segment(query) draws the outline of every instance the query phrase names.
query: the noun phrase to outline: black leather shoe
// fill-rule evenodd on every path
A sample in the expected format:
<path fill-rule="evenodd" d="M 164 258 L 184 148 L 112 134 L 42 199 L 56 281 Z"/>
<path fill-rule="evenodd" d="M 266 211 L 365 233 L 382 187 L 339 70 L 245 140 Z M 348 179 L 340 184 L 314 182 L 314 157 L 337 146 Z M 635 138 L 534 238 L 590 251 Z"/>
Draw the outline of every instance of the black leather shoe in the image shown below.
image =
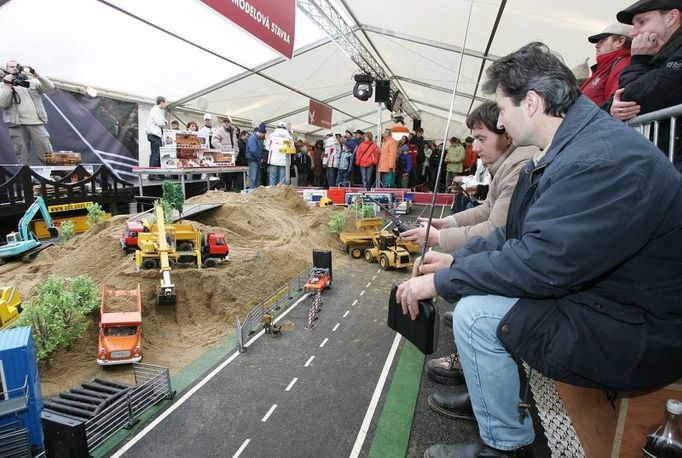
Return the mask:
<path fill-rule="evenodd" d="M 453 316 L 453 311 L 448 311 L 443 314 L 443 322 L 447 327 L 451 329 L 452 328 Z"/>
<path fill-rule="evenodd" d="M 434 392 L 428 399 L 428 404 L 431 409 L 442 415 L 453 419 L 476 420 L 473 411 L 470 399 L 468 392 L 460 393 L 456 394 L 447 392 Z"/>
<path fill-rule="evenodd" d="M 427 374 L 431 380 L 437 383 L 447 385 L 464 385 L 465 381 L 464 376 L 457 352 L 444 357 L 429 360 L 426 365 Z"/>
<path fill-rule="evenodd" d="M 435 445 L 426 450 L 424 454 L 424 458 L 532 458 L 532 445 L 528 445 L 512 450 L 507 451 L 495 449 L 486 445 L 480 444 Z"/>

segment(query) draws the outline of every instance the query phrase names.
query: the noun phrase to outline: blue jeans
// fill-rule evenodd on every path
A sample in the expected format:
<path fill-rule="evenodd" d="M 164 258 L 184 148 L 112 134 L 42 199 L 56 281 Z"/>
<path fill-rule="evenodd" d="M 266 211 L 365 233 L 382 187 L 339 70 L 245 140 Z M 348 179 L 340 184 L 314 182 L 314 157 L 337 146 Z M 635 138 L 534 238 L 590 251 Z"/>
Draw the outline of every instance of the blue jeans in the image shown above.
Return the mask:
<path fill-rule="evenodd" d="M 375 166 L 371 166 L 367 167 L 361 167 L 360 169 L 363 185 L 363 186 L 367 191 L 371 191 L 371 187 L 374 182 Z"/>
<path fill-rule="evenodd" d="M 147 134 L 147 138 L 150 143 L 151 153 L 150 151 L 149 166 L 152 167 L 160 167 L 160 149 L 162 141 L 161 137 L 151 134 Z"/>
<path fill-rule="evenodd" d="M 520 421 L 518 408 L 520 384 L 517 365 L 496 335 L 497 326 L 504 316 L 519 299 L 499 296 L 488 295 L 484 296 L 469 296 L 462 298 L 454 309 L 453 322 L 453 331 L 456 344 L 482 441 L 489 446 L 502 450 L 512 450 L 534 442 L 534 430 L 530 414 Z"/>
<path fill-rule="evenodd" d="M 349 182 L 349 171 L 347 170 L 342 169 L 338 169 L 338 174 L 336 178 L 336 184 L 338 185 L 343 184 L 349 186 L 353 184 Z"/>
<path fill-rule="evenodd" d="M 335 187 L 337 183 L 337 168 L 327 167 L 326 170 L 326 174 L 328 187 Z"/>
<path fill-rule="evenodd" d="M 249 161 L 248 164 L 249 171 L 248 169 L 249 188 L 254 189 L 260 186 L 260 163 L 256 161 Z"/>
<path fill-rule="evenodd" d="M 286 166 L 268 165 L 268 186 L 274 186 L 278 184 L 278 183 L 287 184 L 286 179 Z"/>

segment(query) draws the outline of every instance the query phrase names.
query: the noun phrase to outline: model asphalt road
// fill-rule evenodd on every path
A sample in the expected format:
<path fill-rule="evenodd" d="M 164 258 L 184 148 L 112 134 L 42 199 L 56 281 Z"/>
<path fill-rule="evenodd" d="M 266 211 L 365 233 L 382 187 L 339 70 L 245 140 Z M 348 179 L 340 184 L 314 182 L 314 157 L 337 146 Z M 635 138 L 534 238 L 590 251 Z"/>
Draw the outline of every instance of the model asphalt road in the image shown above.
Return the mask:
<path fill-rule="evenodd" d="M 349 457 L 395 335 L 386 325 L 387 302 L 391 283 L 403 279 L 408 272 L 379 272 L 376 265 L 359 260 L 347 269 L 339 269 L 334 278 L 334 288 L 323 292 L 321 312 L 313 330 L 303 329 L 312 297 L 302 302 L 284 318 L 295 322 L 295 328 L 279 337 L 264 335 L 253 343 L 246 353 L 236 358 L 171 414 L 133 445 L 124 456 L 162 457 L 288 456 L 311 457 Z"/>

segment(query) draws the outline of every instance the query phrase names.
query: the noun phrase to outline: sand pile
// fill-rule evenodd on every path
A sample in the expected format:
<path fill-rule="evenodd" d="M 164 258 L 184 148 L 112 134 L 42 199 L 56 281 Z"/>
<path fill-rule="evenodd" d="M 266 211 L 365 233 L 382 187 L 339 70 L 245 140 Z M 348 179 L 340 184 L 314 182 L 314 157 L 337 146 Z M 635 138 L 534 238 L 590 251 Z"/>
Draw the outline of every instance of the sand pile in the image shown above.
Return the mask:
<path fill-rule="evenodd" d="M 45 249 L 33 264 L 12 263 L 0 267 L 0 285 L 17 285 L 23 298 L 29 298 L 36 283 L 52 274 L 63 276 L 88 275 L 100 286 L 116 289 L 135 289 L 139 282 L 142 293 L 144 362 L 172 367 L 172 373 L 184 366 L 232 331 L 237 316 L 241 318 L 256 304 L 311 264 L 313 248 L 334 249 L 334 264 L 347 262 L 347 256 L 340 252 L 338 238 L 330 233 L 327 224 L 330 214 L 337 209 L 308 207 L 293 188 L 280 186 L 273 188 L 261 188 L 250 194 L 239 194 L 214 191 L 189 199 L 188 203 L 222 202 L 224 206 L 196 216 L 196 229 L 223 231 L 230 247 L 230 260 L 212 269 L 199 269 L 188 266 L 176 267 L 170 272 L 178 294 L 176 309 L 156 306 L 156 296 L 161 274 L 155 270 L 136 272 L 132 255 L 126 255 L 119 244 L 120 231 L 127 217 L 120 216 L 99 224 L 86 233 L 58 246 Z M 102 372 L 95 362 L 97 350 L 97 310 L 84 336 L 68 351 L 61 351 L 54 355 L 51 366 L 42 368 L 41 376 L 44 394 L 48 395 L 71 387 Z M 129 370 L 117 368 L 106 375 L 129 380 Z"/>

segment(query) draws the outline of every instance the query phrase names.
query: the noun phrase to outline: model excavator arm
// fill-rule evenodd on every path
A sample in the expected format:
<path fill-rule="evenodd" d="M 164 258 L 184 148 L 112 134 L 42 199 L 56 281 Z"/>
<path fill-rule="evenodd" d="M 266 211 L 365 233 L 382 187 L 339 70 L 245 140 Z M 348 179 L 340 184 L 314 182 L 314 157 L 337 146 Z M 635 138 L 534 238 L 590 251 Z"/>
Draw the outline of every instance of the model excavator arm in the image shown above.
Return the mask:
<path fill-rule="evenodd" d="M 160 270 L 162 275 L 160 290 L 158 297 L 158 301 L 159 305 L 174 305 L 176 302 L 175 285 L 172 283 L 170 275 L 171 269 L 168 256 L 169 248 L 166 236 L 166 232 L 164 218 L 164 210 L 159 204 L 156 208 L 156 222 L 158 237 L 158 246 Z"/>
<path fill-rule="evenodd" d="M 38 212 L 40 212 L 45 222 L 51 237 L 55 237 L 58 235 L 57 230 L 53 225 L 53 221 L 49 213 L 42 196 L 38 196 L 33 203 L 27 210 L 24 215 L 20 220 L 18 230 L 22 239 L 23 240 L 36 239 L 29 231 L 29 226 L 32 220 Z"/>

